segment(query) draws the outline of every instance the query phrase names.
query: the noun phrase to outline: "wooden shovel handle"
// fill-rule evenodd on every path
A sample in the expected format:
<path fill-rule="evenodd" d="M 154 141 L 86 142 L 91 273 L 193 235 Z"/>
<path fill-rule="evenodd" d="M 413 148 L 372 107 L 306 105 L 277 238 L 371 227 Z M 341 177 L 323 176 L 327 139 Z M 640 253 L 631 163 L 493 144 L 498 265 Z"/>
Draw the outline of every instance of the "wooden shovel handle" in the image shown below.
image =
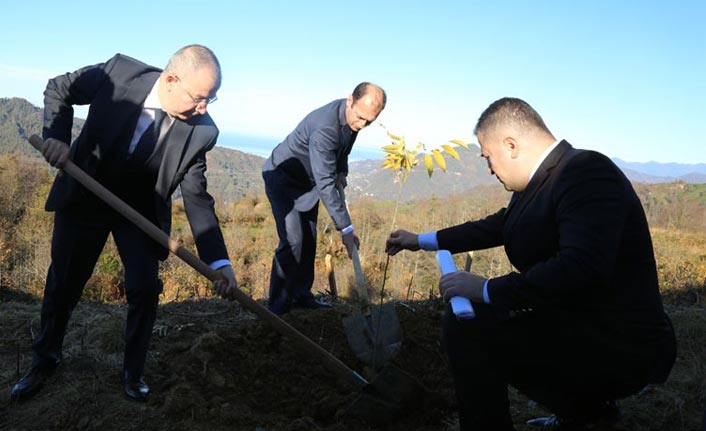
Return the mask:
<path fill-rule="evenodd" d="M 182 247 L 168 235 L 86 173 L 69 159 L 61 169 L 67 173 L 120 214 L 132 222 L 161 246 L 165 247 L 197 271 L 212 281 L 222 280 L 222 276 L 192 253 Z M 298 346 L 310 355 L 321 358 L 329 370 L 358 387 L 369 384 L 365 379 L 334 356 L 266 308 L 259 304 L 242 290 L 235 288 L 235 299 L 245 308 L 269 324 L 277 331 L 283 335 L 288 337 Z M 44 146 L 42 138 L 33 134 L 29 139 L 31 145 L 41 152 Z"/>
<path fill-rule="evenodd" d="M 370 306 L 370 298 L 367 289 L 367 285 L 360 260 L 358 249 L 355 245 L 350 255 L 353 263 L 355 277 L 356 279 L 356 289 L 360 300 L 364 309 L 368 309 Z M 336 186 L 340 197 L 347 207 L 344 189 L 339 183 Z"/>
<path fill-rule="evenodd" d="M 355 275 L 357 288 L 359 297 L 362 304 L 364 308 L 370 307 L 370 300 L 367 288 L 367 282 L 366 282 L 359 256 L 358 248 L 354 246 L 352 252 L 351 258 L 353 262 L 354 271 Z"/>

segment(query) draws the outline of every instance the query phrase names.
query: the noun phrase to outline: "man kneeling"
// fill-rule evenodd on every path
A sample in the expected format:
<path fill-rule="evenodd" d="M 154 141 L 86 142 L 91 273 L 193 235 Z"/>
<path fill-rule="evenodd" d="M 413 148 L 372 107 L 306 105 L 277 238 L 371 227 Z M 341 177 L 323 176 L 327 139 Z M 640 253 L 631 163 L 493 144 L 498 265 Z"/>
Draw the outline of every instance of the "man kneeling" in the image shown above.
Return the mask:
<path fill-rule="evenodd" d="M 507 394 L 508 383 L 554 412 L 555 416 L 532 420 L 529 424 L 544 429 L 580 430 L 593 423 L 616 421 L 620 416 L 614 401 L 635 393 L 647 384 L 665 381 L 676 358 L 675 335 L 662 305 L 651 238 L 643 208 L 628 179 L 610 159 L 594 151 L 574 149 L 568 142 L 555 139 L 535 110 L 521 99 L 505 98 L 492 103 L 481 115 L 474 131 L 490 172 L 513 194 L 507 207 L 483 219 L 419 235 L 401 229 L 390 234 L 385 249 L 391 256 L 402 250 L 448 250 L 453 253 L 503 246 L 516 272 L 489 279 L 464 270 L 442 276 L 439 286 L 445 300 L 458 295 L 472 300 L 477 317 L 459 321 L 448 309 L 443 321 L 443 334 L 459 401 L 461 430 L 513 430 Z"/>

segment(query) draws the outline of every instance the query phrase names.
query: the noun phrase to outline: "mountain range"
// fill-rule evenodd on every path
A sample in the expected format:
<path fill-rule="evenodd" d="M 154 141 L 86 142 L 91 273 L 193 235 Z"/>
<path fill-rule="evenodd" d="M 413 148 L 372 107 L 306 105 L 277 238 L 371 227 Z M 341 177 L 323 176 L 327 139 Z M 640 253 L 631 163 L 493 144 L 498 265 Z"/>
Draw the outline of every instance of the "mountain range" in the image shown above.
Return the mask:
<path fill-rule="evenodd" d="M 460 161 L 447 157 L 447 168 L 446 173 L 436 168 L 430 180 L 422 165 L 413 169 L 401 189 L 392 171 L 381 169 L 381 160 L 367 160 L 350 162 L 349 166 L 348 197 L 366 197 L 385 200 L 395 200 L 399 196 L 402 201 L 406 201 L 435 196 L 440 197 L 464 192 L 478 186 L 496 186 L 501 190 L 501 186 L 494 177 L 488 174 L 486 162 L 480 157 L 478 147 L 472 146 L 467 150 L 459 148 Z M 260 171 L 265 158 L 234 149 L 217 146 L 208 155 L 208 171 L 209 191 L 218 199 L 231 203 L 248 195 L 256 195 L 265 193 Z M 23 136 L 42 133 L 42 109 L 21 98 L 0 98 L 0 154 L 18 154 L 31 157 L 41 157 L 25 140 Z M 667 183 L 672 182 L 695 183 L 706 183 L 706 164 L 646 163 L 635 163 L 614 159 L 631 181 L 641 183 Z M 77 136 L 83 123 L 81 119 L 75 118 L 72 134 Z"/>
<path fill-rule="evenodd" d="M 629 162 L 616 158 L 611 159 L 621 168 L 632 181 L 638 182 L 657 183 L 681 181 L 687 183 L 706 183 L 706 163 L 689 164 L 649 162 Z"/>

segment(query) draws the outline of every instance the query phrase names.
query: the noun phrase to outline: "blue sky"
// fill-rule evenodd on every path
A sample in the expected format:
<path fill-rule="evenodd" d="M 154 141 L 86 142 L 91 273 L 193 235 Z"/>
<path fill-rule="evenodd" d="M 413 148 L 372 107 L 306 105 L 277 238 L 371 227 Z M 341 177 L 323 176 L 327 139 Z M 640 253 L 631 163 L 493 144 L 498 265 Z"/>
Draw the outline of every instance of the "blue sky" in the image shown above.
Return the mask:
<path fill-rule="evenodd" d="M 401 1 L 227 1 L 189 2 L 179 0 L 142 2 L 52 1 L 28 0 L 4 4 L 0 45 L 0 97 L 23 97 L 40 106 L 47 78 L 103 61 L 120 52 L 161 67 L 176 49 L 191 42 L 210 46 L 222 62 L 224 81 L 216 103 L 209 110 L 223 132 L 260 136 L 279 142 L 307 112 L 337 98 L 346 97 L 357 83 L 366 79 L 382 85 L 388 93 L 388 105 L 379 118 L 389 130 L 432 148 L 453 137 L 475 142 L 471 131 L 482 110 L 501 96 L 521 97 L 534 106 L 557 137 L 568 139 L 576 147 L 598 150 L 610 156 L 638 162 L 654 161 L 692 163 L 706 161 L 706 0 L 664 1 L 477 1 L 473 0 Z M 356 146 L 378 147 L 387 143 L 382 128 L 374 126 L 360 133 Z"/>

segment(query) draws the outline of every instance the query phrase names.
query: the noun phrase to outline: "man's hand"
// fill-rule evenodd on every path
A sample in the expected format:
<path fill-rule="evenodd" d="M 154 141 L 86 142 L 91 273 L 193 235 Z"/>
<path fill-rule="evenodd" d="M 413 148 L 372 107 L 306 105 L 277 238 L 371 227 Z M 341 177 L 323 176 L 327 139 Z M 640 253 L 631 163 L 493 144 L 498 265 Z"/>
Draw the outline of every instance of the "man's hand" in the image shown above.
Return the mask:
<path fill-rule="evenodd" d="M 345 189 L 347 186 L 347 173 L 343 172 L 341 172 L 337 174 L 335 186 L 339 190 Z"/>
<path fill-rule="evenodd" d="M 237 289 L 237 283 L 235 275 L 233 268 L 229 265 L 225 265 L 217 270 L 223 278 L 213 282 L 214 287 L 216 291 L 222 298 L 231 300 L 235 300 L 235 293 Z"/>
<path fill-rule="evenodd" d="M 440 281 L 439 288 L 445 302 L 448 302 L 453 296 L 462 296 L 476 302 L 484 302 L 483 293 L 483 288 L 486 278 L 477 275 L 471 272 L 463 271 L 457 271 L 442 276 Z"/>
<path fill-rule="evenodd" d="M 419 251 L 420 247 L 418 241 L 418 235 L 404 230 L 398 230 L 391 233 L 386 242 L 385 252 L 390 255 L 394 255 L 403 250 Z"/>
<path fill-rule="evenodd" d="M 348 257 L 352 259 L 353 255 L 354 248 L 358 249 L 360 245 L 360 241 L 358 237 L 355 232 L 351 232 L 342 236 L 342 240 L 347 250 Z"/>
<path fill-rule="evenodd" d="M 69 158 L 69 146 L 65 143 L 54 138 L 50 138 L 45 141 L 42 149 L 42 153 L 48 163 L 52 166 L 61 169 Z"/>

